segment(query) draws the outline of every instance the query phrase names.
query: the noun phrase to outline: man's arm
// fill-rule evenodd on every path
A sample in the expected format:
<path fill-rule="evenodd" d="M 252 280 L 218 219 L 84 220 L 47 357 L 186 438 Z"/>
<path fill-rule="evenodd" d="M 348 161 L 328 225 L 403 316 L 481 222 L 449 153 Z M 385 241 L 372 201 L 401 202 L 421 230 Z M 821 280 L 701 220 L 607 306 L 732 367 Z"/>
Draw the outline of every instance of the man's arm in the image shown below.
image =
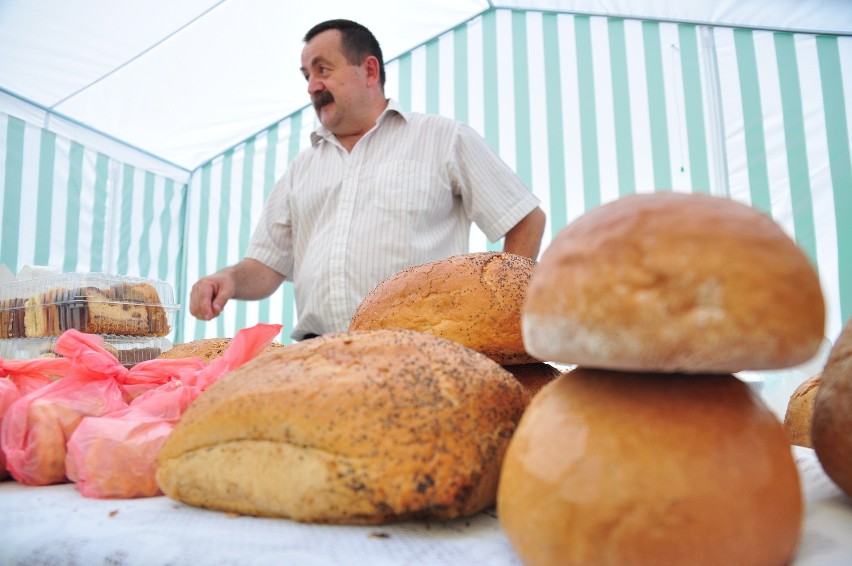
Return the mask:
<path fill-rule="evenodd" d="M 285 280 L 284 276 L 263 264 L 253 259 L 244 259 L 237 264 L 200 279 L 192 288 L 190 298 L 190 311 L 193 316 L 203 320 L 210 320 L 218 316 L 228 300 L 232 298 L 248 300 L 262 299 L 272 294 L 281 284 Z"/>
<path fill-rule="evenodd" d="M 535 260 L 539 252 L 546 221 L 546 216 L 544 212 L 539 206 L 533 210 L 505 234 L 504 241 L 503 251 L 531 258 Z"/>

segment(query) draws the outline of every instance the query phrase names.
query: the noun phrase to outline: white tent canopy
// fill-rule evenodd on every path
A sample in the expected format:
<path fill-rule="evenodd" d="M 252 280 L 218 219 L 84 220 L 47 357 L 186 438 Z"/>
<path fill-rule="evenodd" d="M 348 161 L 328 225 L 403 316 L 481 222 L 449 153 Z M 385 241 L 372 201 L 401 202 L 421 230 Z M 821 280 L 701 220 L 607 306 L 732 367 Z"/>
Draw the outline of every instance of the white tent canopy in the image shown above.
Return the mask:
<path fill-rule="evenodd" d="M 534 0 L 514 2 L 471 0 L 420 0 L 409 2 L 327 0 L 323 2 L 287 2 L 271 0 L 0 0 L 0 109 L 24 105 L 36 123 L 78 135 L 81 124 L 188 171 L 307 104 L 307 97 L 298 66 L 303 34 L 313 25 L 328 18 L 350 18 L 369 26 L 379 38 L 388 61 L 491 8 L 517 8 L 740 27 L 840 34 L 852 34 L 852 7 L 849 0 L 809 0 L 741 1 Z"/>
<path fill-rule="evenodd" d="M 455 0 L 286 2 L 273 0 L 0 0 L 0 262 L 15 273 L 24 265 L 48 265 L 64 271 L 97 271 L 165 280 L 175 286 L 177 302 L 186 306 L 190 287 L 199 277 L 241 260 L 270 190 L 297 153 L 308 146 L 316 121 L 299 68 L 304 33 L 318 21 L 347 17 L 369 26 L 381 41 L 387 65 L 386 93 L 408 110 L 445 115 L 474 127 L 539 199 L 548 216 L 543 249 L 560 229 L 586 211 L 627 194 L 659 191 L 702 192 L 733 198 L 767 213 L 795 240 L 817 267 L 827 301 L 826 337 L 833 340 L 852 313 L 852 125 L 852 0 L 543 0 L 509 1 Z M 257 321 L 283 323 L 285 340 L 297 319 L 290 282 L 264 301 L 231 301 L 218 319 L 204 323 L 179 310 L 174 327 L 175 340 L 231 335 Z M 469 250 L 500 249 L 473 226 Z"/>

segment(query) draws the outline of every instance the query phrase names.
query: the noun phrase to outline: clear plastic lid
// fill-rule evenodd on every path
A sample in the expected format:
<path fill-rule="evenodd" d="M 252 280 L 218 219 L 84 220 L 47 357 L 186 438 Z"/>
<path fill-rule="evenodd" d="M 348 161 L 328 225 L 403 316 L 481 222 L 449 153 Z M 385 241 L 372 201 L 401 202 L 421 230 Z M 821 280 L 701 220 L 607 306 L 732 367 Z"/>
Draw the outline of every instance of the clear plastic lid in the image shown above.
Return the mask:
<path fill-rule="evenodd" d="M 95 334 L 137 336 L 165 336 L 170 332 L 175 313 L 180 307 L 175 303 L 172 287 L 165 281 L 95 273 L 67 273 L 17 281 L 0 285 L 0 339 L 57 336 L 69 328 Z"/>
<path fill-rule="evenodd" d="M 115 356 L 121 364 L 128 368 L 141 362 L 157 358 L 162 353 L 173 347 L 171 341 L 165 338 L 139 338 L 116 336 L 104 337 L 104 348 Z M 54 351 L 57 337 L 46 337 L 44 338 L 28 338 L 0 340 L 0 358 L 7 359 L 27 360 L 45 357 L 59 357 Z"/>

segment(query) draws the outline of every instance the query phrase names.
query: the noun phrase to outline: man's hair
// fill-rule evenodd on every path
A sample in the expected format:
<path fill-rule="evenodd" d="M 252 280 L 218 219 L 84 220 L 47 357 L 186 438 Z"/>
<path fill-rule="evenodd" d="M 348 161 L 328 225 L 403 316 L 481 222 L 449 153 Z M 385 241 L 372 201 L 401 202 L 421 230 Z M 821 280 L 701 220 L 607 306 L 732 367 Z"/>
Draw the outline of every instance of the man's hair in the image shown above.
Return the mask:
<path fill-rule="evenodd" d="M 378 59 L 380 84 L 384 89 L 385 81 L 385 70 L 382 51 L 378 41 L 369 29 L 362 25 L 353 21 L 342 19 L 336 19 L 319 23 L 309 30 L 302 40 L 307 43 L 317 35 L 328 30 L 339 30 L 342 37 L 342 49 L 348 63 L 352 65 L 360 65 L 365 57 L 374 56 Z"/>

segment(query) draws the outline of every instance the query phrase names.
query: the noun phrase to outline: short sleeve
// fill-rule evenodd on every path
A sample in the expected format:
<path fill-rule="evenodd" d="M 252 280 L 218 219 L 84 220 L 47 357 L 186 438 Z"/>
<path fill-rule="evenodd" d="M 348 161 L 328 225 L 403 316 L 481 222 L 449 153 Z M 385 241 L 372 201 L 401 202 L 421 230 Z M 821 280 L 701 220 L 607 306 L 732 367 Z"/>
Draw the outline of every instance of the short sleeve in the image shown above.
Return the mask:
<path fill-rule="evenodd" d="M 492 242 L 498 240 L 540 204 L 539 200 L 524 184 L 511 168 L 497 155 L 480 135 L 467 125 L 459 124 L 451 148 L 449 163 L 451 181 L 457 194 L 461 196 L 466 214 L 483 232 Z"/>
<path fill-rule="evenodd" d="M 290 204 L 291 182 L 291 171 L 288 169 L 284 176 L 276 183 L 265 204 L 259 221 L 254 232 L 245 257 L 260 262 L 291 280 L 293 275 L 293 248 L 292 221 Z"/>

